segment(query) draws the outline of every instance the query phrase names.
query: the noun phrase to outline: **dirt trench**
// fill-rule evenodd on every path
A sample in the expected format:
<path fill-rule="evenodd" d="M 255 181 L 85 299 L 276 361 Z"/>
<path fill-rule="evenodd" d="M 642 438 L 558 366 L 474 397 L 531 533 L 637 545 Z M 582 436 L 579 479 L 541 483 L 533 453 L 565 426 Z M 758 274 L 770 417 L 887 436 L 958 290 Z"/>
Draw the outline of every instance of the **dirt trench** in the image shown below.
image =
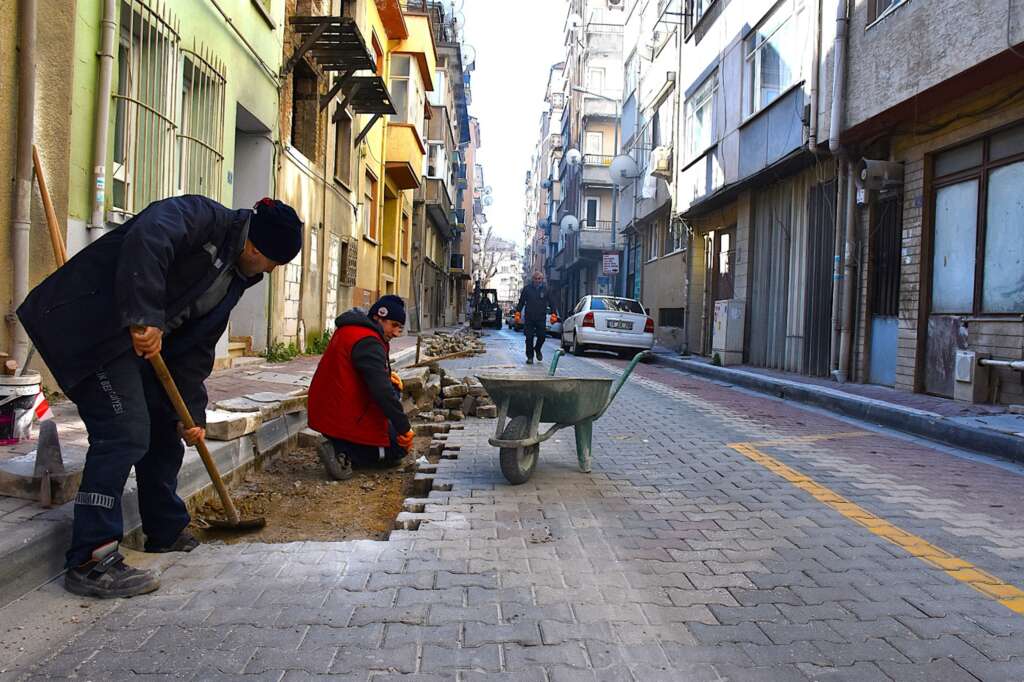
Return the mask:
<path fill-rule="evenodd" d="M 416 459 L 428 450 L 430 437 L 417 437 L 412 450 L 399 465 L 389 469 L 375 468 L 356 468 L 352 479 L 337 482 L 329 478 L 314 448 L 301 448 L 276 456 L 261 469 L 251 471 L 230 488 L 241 517 L 264 516 L 268 522 L 263 529 L 246 533 L 236 533 L 202 528 L 195 519 L 223 517 L 219 501 L 206 503 L 197 510 L 190 530 L 203 542 L 224 542 L 230 544 L 241 542 L 282 543 L 300 541 L 339 541 L 363 539 L 386 540 L 393 528 L 395 518 L 402 510 L 404 500 L 412 495 Z"/>

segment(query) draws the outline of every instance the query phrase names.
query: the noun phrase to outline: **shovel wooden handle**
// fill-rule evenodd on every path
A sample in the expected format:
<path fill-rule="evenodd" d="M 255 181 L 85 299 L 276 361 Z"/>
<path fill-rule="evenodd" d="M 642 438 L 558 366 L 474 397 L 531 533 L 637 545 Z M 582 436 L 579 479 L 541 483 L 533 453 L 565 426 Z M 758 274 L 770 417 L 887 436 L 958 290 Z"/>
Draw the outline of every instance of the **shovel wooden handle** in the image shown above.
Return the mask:
<path fill-rule="evenodd" d="M 169 399 L 174 407 L 181 422 L 186 430 L 195 428 L 195 423 L 160 353 L 156 353 L 150 360 L 152 366 Z M 218 469 L 208 449 L 204 439 L 200 439 L 196 446 L 200 456 L 212 482 L 220 498 L 226 514 L 231 524 L 236 525 L 240 523 L 240 516 L 221 477 Z"/>

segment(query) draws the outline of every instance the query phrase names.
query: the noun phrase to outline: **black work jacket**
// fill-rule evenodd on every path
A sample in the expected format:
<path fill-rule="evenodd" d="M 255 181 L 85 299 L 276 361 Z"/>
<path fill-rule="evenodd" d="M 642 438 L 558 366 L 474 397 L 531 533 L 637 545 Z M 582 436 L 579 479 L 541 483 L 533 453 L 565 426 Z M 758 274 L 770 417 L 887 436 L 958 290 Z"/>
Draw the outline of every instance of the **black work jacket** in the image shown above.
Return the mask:
<path fill-rule="evenodd" d="M 222 270 L 235 266 L 243 244 L 251 210 L 231 210 L 211 199 L 196 194 L 156 201 L 136 216 L 83 249 L 31 291 L 17 313 L 40 355 L 64 391 L 132 348 L 130 329 L 134 325 L 163 328 L 209 288 Z M 202 384 L 212 371 L 216 342 L 228 324 L 226 318 L 188 348 L 179 350 L 170 366 L 181 391 L 198 423 L 205 416 L 206 394 Z M 246 288 L 260 281 L 261 275 L 246 280 Z"/>
<path fill-rule="evenodd" d="M 549 308 L 554 313 L 558 313 L 555 303 L 551 297 L 546 285 L 538 287 L 530 283 L 523 288 L 515 310 L 519 312 L 525 310 L 523 317 L 526 322 L 543 322 Z"/>

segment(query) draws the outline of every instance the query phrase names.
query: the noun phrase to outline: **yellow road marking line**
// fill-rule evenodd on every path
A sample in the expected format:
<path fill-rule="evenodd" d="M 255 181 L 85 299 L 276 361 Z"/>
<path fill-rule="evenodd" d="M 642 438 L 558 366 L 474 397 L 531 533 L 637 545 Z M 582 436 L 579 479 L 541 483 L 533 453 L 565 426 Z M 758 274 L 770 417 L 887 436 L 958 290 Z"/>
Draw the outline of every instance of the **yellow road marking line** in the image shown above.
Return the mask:
<path fill-rule="evenodd" d="M 802 489 L 821 502 L 860 524 L 874 534 L 900 547 L 913 556 L 993 599 L 1016 613 L 1024 615 L 1024 590 L 1006 582 L 955 556 L 917 536 L 901 529 L 774 458 L 758 450 L 754 443 L 733 443 L 729 447 Z M 832 434 L 817 438 L 824 441 L 840 434 Z"/>

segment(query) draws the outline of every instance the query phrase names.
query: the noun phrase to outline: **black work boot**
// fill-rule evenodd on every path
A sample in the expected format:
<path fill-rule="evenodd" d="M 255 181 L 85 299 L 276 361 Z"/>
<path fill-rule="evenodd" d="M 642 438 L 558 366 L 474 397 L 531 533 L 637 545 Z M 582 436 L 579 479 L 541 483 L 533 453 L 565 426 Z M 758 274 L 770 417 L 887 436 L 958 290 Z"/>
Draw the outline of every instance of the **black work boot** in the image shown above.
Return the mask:
<path fill-rule="evenodd" d="M 145 545 L 145 551 L 149 553 L 190 552 L 195 549 L 201 544 L 199 540 L 186 529 L 181 532 L 174 542 L 166 546 L 157 546 L 147 541 Z"/>
<path fill-rule="evenodd" d="M 324 440 L 318 447 L 317 451 L 320 460 L 325 467 L 329 476 L 335 480 L 347 480 L 352 478 L 353 474 L 353 470 L 348 457 L 345 453 L 337 451 L 333 444 L 329 441 Z"/>
<path fill-rule="evenodd" d="M 537 348 L 535 352 L 536 354 L 536 358 L 538 362 L 543 362 L 543 356 L 542 352 L 540 348 Z"/>
<path fill-rule="evenodd" d="M 124 557 L 117 551 L 118 543 L 112 542 L 95 550 L 90 561 L 82 565 L 67 570 L 64 583 L 66 589 L 73 594 L 104 599 L 109 598 L 126 598 L 148 593 L 157 590 L 160 584 L 158 579 L 151 571 L 133 568 L 125 564 Z"/>
<path fill-rule="evenodd" d="M 526 364 L 528 365 L 532 365 L 534 362 L 533 357 L 531 356 L 527 356 L 526 360 Z"/>

